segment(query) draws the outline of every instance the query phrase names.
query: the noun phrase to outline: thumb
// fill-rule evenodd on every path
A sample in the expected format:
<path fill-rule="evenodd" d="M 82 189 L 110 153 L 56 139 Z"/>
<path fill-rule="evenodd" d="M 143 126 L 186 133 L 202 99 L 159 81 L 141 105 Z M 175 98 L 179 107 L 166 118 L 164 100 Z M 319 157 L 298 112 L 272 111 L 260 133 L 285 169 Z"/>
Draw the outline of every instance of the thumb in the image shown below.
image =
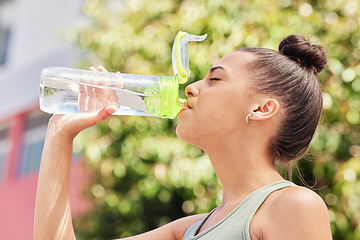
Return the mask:
<path fill-rule="evenodd" d="M 95 125 L 101 121 L 102 121 L 108 118 L 114 113 L 117 111 L 117 107 L 111 105 L 106 107 L 105 107 L 98 111 L 98 113 L 94 116 L 93 121 L 94 119 L 94 125 Z"/>
<path fill-rule="evenodd" d="M 115 106 L 111 105 L 110 105 L 99 110 L 97 113 L 93 114 L 86 114 L 86 116 L 83 122 L 82 121 L 83 125 L 81 128 L 84 129 L 95 125 L 102 121 L 107 119 L 108 118 L 114 113 L 118 110 L 117 109 Z"/>
<path fill-rule="evenodd" d="M 105 107 L 101 109 L 96 113 L 73 114 L 65 115 L 61 115 L 59 114 L 55 115 L 50 119 L 48 127 L 48 132 L 59 133 L 72 141 L 76 136 L 80 132 L 85 129 L 91 127 L 104 120 L 110 117 L 113 113 L 117 111 L 117 107 L 111 105 Z"/>

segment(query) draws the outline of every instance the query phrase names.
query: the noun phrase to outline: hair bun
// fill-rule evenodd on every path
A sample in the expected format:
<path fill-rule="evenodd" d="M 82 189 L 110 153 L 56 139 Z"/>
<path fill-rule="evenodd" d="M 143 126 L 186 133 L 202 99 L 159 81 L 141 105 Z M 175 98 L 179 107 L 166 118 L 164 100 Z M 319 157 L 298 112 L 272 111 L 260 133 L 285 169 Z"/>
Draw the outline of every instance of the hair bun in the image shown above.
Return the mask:
<path fill-rule="evenodd" d="M 279 46 L 279 52 L 298 62 L 302 66 L 306 68 L 310 71 L 312 71 L 316 74 L 323 70 L 327 63 L 327 57 L 325 51 L 321 46 L 310 44 L 310 42 L 306 40 L 303 36 L 297 35 L 290 35 L 282 40 Z"/>

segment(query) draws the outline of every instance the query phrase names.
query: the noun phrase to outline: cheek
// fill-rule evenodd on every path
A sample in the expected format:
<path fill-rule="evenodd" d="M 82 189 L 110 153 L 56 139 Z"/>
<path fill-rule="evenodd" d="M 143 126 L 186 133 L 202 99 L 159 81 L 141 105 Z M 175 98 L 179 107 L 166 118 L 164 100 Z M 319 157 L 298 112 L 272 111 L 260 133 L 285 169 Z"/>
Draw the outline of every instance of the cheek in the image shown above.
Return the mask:
<path fill-rule="evenodd" d="M 215 97 L 210 96 L 208 97 L 212 100 L 204 102 L 199 101 L 199 106 L 203 109 L 202 113 L 197 112 L 197 116 L 200 120 L 200 117 L 204 122 L 208 122 L 215 127 L 219 125 L 221 125 L 232 120 L 236 117 L 235 114 L 237 110 L 235 105 L 238 103 L 234 102 L 232 98 L 226 95 L 222 95 Z"/>
<path fill-rule="evenodd" d="M 238 99 L 234 98 L 228 91 L 221 94 L 218 92 L 203 91 L 201 97 L 197 98 L 196 107 L 188 112 L 180 113 L 179 117 L 179 122 L 176 129 L 176 133 L 179 138 L 194 145 L 198 145 L 201 142 L 214 137 L 220 137 L 223 135 L 231 134 L 235 129 L 239 127 L 238 123 L 239 119 Z"/>

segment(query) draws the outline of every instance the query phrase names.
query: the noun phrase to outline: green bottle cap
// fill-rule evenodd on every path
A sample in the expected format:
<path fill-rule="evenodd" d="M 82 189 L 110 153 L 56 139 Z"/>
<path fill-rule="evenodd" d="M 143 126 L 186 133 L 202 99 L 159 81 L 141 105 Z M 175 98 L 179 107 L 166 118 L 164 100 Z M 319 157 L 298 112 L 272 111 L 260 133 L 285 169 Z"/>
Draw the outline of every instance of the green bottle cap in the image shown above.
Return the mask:
<path fill-rule="evenodd" d="M 188 41 L 202 41 L 206 38 L 207 34 L 200 36 L 192 35 L 185 32 L 179 31 L 174 41 L 172 52 L 172 61 L 174 76 L 160 76 L 160 94 L 154 90 L 149 89 L 147 93 L 156 95 L 154 96 L 149 96 L 144 99 L 148 112 L 154 116 L 162 118 L 167 118 L 172 119 L 176 117 L 179 112 L 185 105 L 186 100 L 179 98 L 179 83 L 185 83 L 190 75 L 189 62 L 189 58 Z"/>
<path fill-rule="evenodd" d="M 161 87 L 161 104 L 159 117 L 172 119 L 176 117 L 179 112 L 184 106 L 184 101 L 180 101 L 179 96 L 179 79 L 178 75 L 174 75 L 176 76 L 166 77 L 160 77 Z"/>
<path fill-rule="evenodd" d="M 165 118 L 174 119 L 177 115 L 180 110 L 184 107 L 185 101 L 184 99 L 179 98 L 179 78 L 177 74 L 173 76 L 160 76 L 160 93 L 158 93 L 154 96 L 149 96 L 144 99 L 148 112 L 153 115 L 161 118 Z M 151 89 L 146 93 L 154 94 Z"/>

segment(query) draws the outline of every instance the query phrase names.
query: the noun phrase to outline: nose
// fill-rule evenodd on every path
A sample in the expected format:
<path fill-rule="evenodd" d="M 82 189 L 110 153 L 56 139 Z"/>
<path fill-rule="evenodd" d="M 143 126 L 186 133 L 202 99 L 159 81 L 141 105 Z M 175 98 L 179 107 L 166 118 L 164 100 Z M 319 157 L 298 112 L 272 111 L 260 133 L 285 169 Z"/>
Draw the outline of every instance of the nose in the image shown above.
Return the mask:
<path fill-rule="evenodd" d="M 199 89 L 197 85 L 199 82 L 199 81 L 188 85 L 185 89 L 185 93 L 187 97 L 193 97 L 198 95 L 199 93 Z"/>

